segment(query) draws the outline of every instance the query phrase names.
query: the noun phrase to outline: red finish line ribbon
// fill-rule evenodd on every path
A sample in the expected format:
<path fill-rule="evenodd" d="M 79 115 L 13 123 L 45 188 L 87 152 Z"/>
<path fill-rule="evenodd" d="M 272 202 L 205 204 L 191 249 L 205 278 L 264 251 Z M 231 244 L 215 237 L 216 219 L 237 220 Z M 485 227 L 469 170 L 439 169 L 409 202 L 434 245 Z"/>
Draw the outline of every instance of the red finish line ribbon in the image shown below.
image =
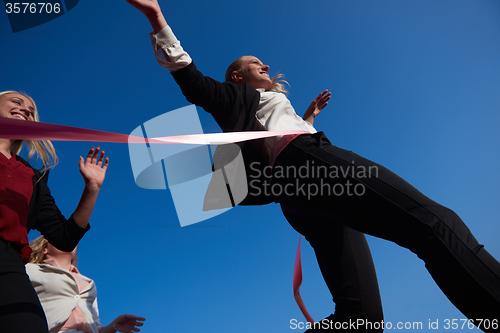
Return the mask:
<path fill-rule="evenodd" d="M 309 323 L 314 324 L 314 321 L 312 317 L 309 313 L 300 295 L 299 291 L 302 281 L 301 253 L 301 238 L 300 236 L 294 266 L 293 281 L 293 285 L 294 297 L 298 305 L 304 316 Z"/>
<path fill-rule="evenodd" d="M 20 120 L 0 117 L 0 137 L 18 140 L 40 140 L 63 141 L 88 141 L 109 142 L 128 143 L 129 135 L 80 128 L 46 123 Z M 145 142 L 143 138 L 141 142 Z"/>
<path fill-rule="evenodd" d="M 174 144 L 225 144 L 270 137 L 282 135 L 298 135 L 308 133 L 304 131 L 260 131 L 238 132 L 206 134 L 200 134 L 147 138 L 116 133 L 68 126 L 6 118 L 0 117 L 0 137 L 18 140 L 40 140 L 63 141 L 90 141 L 120 143 L 143 143 Z"/>

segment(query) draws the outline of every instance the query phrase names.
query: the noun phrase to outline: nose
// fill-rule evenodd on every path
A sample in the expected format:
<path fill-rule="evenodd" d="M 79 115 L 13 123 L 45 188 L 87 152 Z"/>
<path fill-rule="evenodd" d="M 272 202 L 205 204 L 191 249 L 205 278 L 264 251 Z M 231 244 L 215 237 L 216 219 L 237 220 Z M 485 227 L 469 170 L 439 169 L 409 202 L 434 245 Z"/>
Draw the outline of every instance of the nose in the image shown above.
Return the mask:
<path fill-rule="evenodd" d="M 268 72 L 269 68 L 269 66 L 267 65 L 263 65 L 262 68 L 264 71 Z"/>
<path fill-rule="evenodd" d="M 29 118 L 31 118 L 29 117 L 33 115 L 32 111 L 27 108 L 23 107 L 19 110 L 22 111 L 28 119 Z"/>

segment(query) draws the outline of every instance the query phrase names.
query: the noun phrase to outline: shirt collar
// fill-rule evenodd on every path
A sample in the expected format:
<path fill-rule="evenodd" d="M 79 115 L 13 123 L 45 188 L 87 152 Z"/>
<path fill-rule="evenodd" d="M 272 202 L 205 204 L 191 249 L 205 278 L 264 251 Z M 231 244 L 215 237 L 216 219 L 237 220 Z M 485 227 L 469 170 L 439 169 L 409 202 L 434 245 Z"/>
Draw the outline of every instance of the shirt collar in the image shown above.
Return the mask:
<path fill-rule="evenodd" d="M 56 261 L 53 259 L 46 259 L 42 262 L 44 263 L 54 267 L 60 268 Z M 72 265 L 71 264 L 69 272 L 70 271 L 72 273 L 80 274 L 76 266 Z"/>

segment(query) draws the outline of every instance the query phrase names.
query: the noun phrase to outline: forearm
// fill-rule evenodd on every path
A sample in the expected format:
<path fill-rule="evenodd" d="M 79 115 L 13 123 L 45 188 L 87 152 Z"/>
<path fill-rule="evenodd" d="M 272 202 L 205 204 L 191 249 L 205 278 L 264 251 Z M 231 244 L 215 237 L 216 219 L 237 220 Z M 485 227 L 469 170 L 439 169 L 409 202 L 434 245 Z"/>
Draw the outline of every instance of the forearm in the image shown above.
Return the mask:
<path fill-rule="evenodd" d="M 144 14 L 149 21 L 154 30 L 155 33 L 159 31 L 164 28 L 167 24 L 157 0 L 128 0 L 126 1 Z"/>
<path fill-rule="evenodd" d="M 148 19 L 155 33 L 159 32 L 161 30 L 167 26 L 167 23 L 165 18 L 160 9 L 158 9 L 155 13 L 147 16 Z"/>
<path fill-rule="evenodd" d="M 312 113 L 308 115 L 306 111 L 306 114 L 304 114 L 303 120 L 307 122 L 312 125 L 313 125 L 315 117 Z"/>
<path fill-rule="evenodd" d="M 315 108 L 311 107 L 309 107 L 304 114 L 303 119 L 305 121 L 312 125 L 313 125 L 315 117 L 316 117 L 315 110 Z"/>
<path fill-rule="evenodd" d="M 77 225 L 82 228 L 86 228 L 95 205 L 100 188 L 95 185 L 86 185 L 84 189 L 79 203 L 72 216 Z"/>

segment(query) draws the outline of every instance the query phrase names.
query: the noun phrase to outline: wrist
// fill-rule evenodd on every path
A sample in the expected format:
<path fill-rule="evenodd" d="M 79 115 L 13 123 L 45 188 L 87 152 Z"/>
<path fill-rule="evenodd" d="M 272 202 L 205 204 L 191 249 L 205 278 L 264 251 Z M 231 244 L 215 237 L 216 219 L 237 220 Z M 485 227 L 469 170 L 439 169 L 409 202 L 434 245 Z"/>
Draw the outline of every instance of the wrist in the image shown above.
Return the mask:
<path fill-rule="evenodd" d="M 160 8 L 156 8 L 150 11 L 151 12 L 145 13 L 145 14 L 148 20 L 154 20 L 160 17 L 161 16 L 163 16 Z"/>
<path fill-rule="evenodd" d="M 95 195 L 100 191 L 100 187 L 97 183 L 91 182 L 86 182 L 85 184 L 84 191 L 85 193 Z"/>
<path fill-rule="evenodd" d="M 166 20 L 163 15 L 161 11 L 161 10 L 157 11 L 156 11 L 151 14 L 146 16 L 150 23 L 155 33 L 156 33 L 163 29 L 167 24 Z"/>

